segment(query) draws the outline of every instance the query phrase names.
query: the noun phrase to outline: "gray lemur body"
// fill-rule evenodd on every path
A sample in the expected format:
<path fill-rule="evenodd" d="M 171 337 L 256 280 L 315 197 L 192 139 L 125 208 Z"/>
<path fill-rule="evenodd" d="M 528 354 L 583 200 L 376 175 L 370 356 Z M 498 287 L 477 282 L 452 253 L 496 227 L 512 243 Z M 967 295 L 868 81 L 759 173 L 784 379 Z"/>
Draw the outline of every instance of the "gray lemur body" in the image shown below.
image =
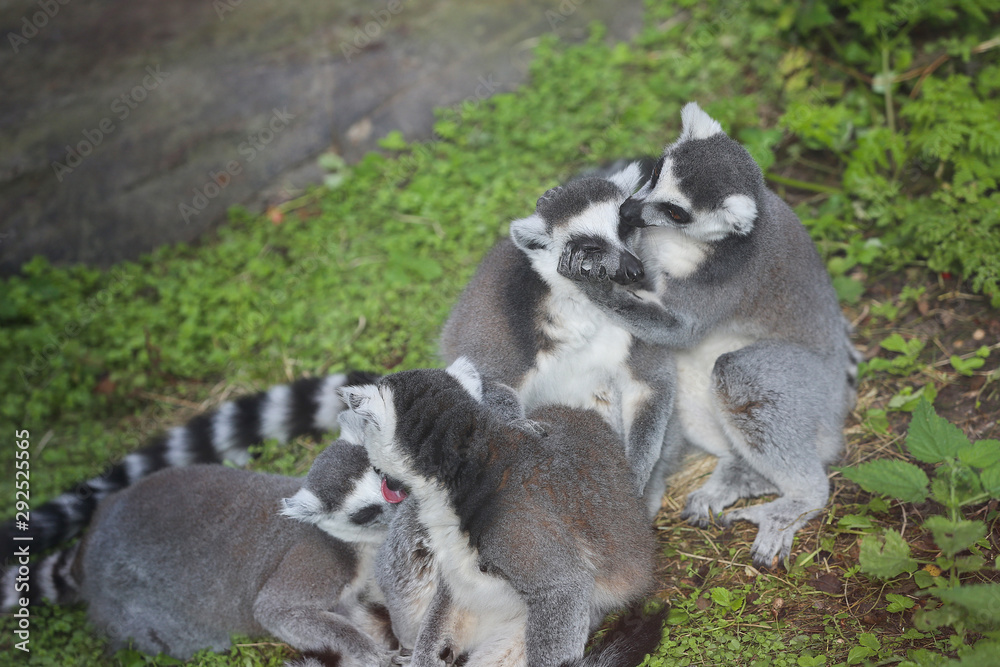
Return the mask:
<path fill-rule="evenodd" d="M 576 281 L 597 306 L 637 337 L 670 348 L 678 366 L 674 424 L 663 461 L 674 461 L 684 441 L 719 457 L 717 468 L 704 486 L 690 494 L 683 516 L 704 523 L 740 498 L 779 493 L 777 500 L 726 514 L 725 521 L 748 520 L 760 526 L 752 551 L 756 563 L 766 565 L 789 553 L 795 532 L 826 505 L 829 489 L 825 468 L 843 449 L 843 422 L 854 404 L 857 356 L 826 269 L 804 227 L 789 207 L 765 186 L 761 171 L 748 152 L 694 103 L 682 111 L 683 128 L 679 140 L 667 147 L 646 184 L 620 207 L 623 236 L 635 233 L 632 242 L 644 264 L 645 276 L 637 285 L 624 288 L 586 270 L 587 254 L 583 249 L 569 247 L 560 262 L 560 273 Z M 650 484 L 662 484 L 658 470 Z"/>
<path fill-rule="evenodd" d="M 587 637 L 596 622 L 642 595 L 652 581 L 652 536 L 641 500 L 633 493 L 632 472 L 616 435 L 596 412 L 552 405 L 527 414 L 544 432 L 521 418 L 522 413 L 498 411 L 488 393 L 510 392 L 511 405 L 518 405 L 513 390 L 481 378 L 470 362 L 461 358 L 446 370 L 406 371 L 382 378 L 377 384 L 344 389 L 349 409 L 341 415 L 343 438 L 366 446 L 372 462 L 410 491 L 393 520 L 390 536 L 378 554 L 377 577 L 384 589 L 395 632 L 404 647 L 412 646 L 415 667 L 439 665 L 443 656 L 466 656 L 466 666 L 500 665 L 633 664 L 659 640 L 659 624 L 647 629 L 640 649 L 622 649 L 582 658 Z"/>
<path fill-rule="evenodd" d="M 618 208 L 641 181 L 639 166 L 633 165 L 609 178 L 584 178 L 550 190 L 538 200 L 535 215 L 511 222 L 510 240 L 501 240 L 488 254 L 453 309 L 441 335 L 441 353 L 447 364 L 465 356 L 485 375 L 513 387 L 529 412 L 541 406 L 560 405 L 594 411 L 601 415 L 623 442 L 637 492 L 642 493 L 661 451 L 673 403 L 674 365 L 667 351 L 638 337 L 592 304 L 580 284 L 557 273 L 558 260 L 567 246 L 585 248 L 590 270 L 614 282 L 629 283 L 641 275 L 642 265 L 618 237 Z"/>
<path fill-rule="evenodd" d="M 363 449 L 338 440 L 320 454 L 305 479 L 261 474 L 212 464 L 164 470 L 104 499 L 97 512 L 92 526 L 78 545 L 45 559 L 32 570 L 30 595 L 60 603 L 86 601 L 89 621 L 118 648 L 133 643 L 140 651 L 186 659 L 199 649 L 226 650 L 232 634 L 270 635 L 320 659 L 340 655 L 340 665 L 369 666 L 387 662 L 391 655 L 384 607 L 370 576 L 374 555 L 388 531 L 390 506 L 383 498 L 380 476 L 373 471 Z M 9 608 L 14 601 L 5 596 L 4 605 Z"/>

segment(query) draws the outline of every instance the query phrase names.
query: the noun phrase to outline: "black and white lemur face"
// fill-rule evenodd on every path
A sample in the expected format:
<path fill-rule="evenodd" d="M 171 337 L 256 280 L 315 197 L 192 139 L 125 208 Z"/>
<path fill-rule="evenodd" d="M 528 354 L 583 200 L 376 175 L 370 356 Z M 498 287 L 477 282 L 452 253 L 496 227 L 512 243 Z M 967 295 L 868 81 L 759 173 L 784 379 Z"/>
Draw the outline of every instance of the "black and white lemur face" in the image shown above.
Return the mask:
<path fill-rule="evenodd" d="M 560 281 L 555 270 L 568 245 L 578 248 L 586 254 L 584 271 L 607 277 L 620 284 L 631 284 L 643 276 L 643 265 L 619 237 L 618 222 L 619 208 L 642 181 L 641 171 L 638 164 L 633 164 L 607 179 L 597 178 L 583 178 L 549 190 L 537 201 L 535 215 L 511 222 L 511 239 L 531 260 L 533 268 L 550 284 Z"/>
<path fill-rule="evenodd" d="M 649 180 L 619 208 L 624 232 L 629 227 L 672 227 L 703 243 L 715 243 L 732 234 L 746 236 L 753 228 L 764 183 L 759 167 L 745 148 L 725 134 L 719 124 L 693 102 L 682 109 L 682 131 L 678 140 L 666 147 Z"/>

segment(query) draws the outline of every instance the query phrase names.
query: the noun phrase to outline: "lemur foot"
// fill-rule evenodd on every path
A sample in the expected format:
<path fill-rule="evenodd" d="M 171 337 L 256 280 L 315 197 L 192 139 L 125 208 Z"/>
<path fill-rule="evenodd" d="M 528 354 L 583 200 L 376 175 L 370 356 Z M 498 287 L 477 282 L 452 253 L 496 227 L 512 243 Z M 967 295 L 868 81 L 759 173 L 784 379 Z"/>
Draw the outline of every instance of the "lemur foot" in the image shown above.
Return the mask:
<path fill-rule="evenodd" d="M 748 521 L 759 525 L 759 530 L 751 549 L 751 556 L 755 565 L 760 568 L 775 568 L 789 555 L 796 532 L 812 518 L 818 515 L 821 510 L 816 509 L 816 504 L 805 501 L 783 497 L 771 502 L 731 511 L 724 517 L 727 524 L 736 521 Z"/>

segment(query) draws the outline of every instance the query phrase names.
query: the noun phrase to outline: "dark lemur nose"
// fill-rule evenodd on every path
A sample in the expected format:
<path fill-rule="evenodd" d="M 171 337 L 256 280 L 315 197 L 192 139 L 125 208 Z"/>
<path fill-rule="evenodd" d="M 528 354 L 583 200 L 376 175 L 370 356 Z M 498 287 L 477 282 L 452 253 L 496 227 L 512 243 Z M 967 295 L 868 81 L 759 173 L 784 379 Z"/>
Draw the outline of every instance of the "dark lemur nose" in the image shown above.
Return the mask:
<path fill-rule="evenodd" d="M 648 226 L 642 217 L 643 202 L 634 199 L 630 197 L 622 203 L 619 210 L 620 222 L 625 225 L 633 227 L 644 227 Z"/>
<path fill-rule="evenodd" d="M 629 252 L 626 251 L 621 253 L 620 262 L 620 267 L 614 277 L 614 281 L 623 285 L 633 283 L 643 277 L 644 273 L 644 268 L 640 260 Z"/>

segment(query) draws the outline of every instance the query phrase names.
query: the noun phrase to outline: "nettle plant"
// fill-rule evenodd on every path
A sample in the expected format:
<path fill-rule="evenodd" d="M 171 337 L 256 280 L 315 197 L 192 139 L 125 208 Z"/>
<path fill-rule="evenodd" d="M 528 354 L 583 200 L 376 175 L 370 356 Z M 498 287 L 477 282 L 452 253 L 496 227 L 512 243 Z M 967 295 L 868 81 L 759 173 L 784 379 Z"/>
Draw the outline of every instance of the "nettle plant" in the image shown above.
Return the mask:
<path fill-rule="evenodd" d="M 973 515 L 984 519 L 966 519 L 965 509 L 1000 498 L 1000 440 L 987 439 L 971 443 L 959 428 L 936 414 L 929 401 L 921 401 L 915 409 L 905 442 L 907 452 L 924 466 L 896 459 L 877 460 L 841 469 L 842 474 L 869 492 L 891 497 L 902 503 L 917 504 L 932 500 L 944 508 L 944 512 L 927 517 L 920 527 L 930 534 L 940 555 L 930 559 L 914 558 L 910 546 L 898 530 L 890 529 L 863 536 L 860 547 L 860 571 L 883 580 L 909 575 L 929 599 L 913 617 L 917 630 L 928 631 L 949 626 L 956 630 L 950 640 L 963 659 L 963 664 L 980 664 L 967 661 L 990 655 L 996 657 L 1000 644 L 988 641 L 973 648 L 966 646 L 968 633 L 980 633 L 989 640 L 1000 640 L 1000 583 L 981 583 L 996 572 L 996 563 L 989 564 L 984 554 L 989 552 L 988 525 L 998 520 L 1000 512 L 988 506 Z M 898 612 L 915 606 L 915 602 L 905 596 L 890 594 L 888 611 Z M 925 657 L 918 660 L 917 664 L 938 664 Z"/>

